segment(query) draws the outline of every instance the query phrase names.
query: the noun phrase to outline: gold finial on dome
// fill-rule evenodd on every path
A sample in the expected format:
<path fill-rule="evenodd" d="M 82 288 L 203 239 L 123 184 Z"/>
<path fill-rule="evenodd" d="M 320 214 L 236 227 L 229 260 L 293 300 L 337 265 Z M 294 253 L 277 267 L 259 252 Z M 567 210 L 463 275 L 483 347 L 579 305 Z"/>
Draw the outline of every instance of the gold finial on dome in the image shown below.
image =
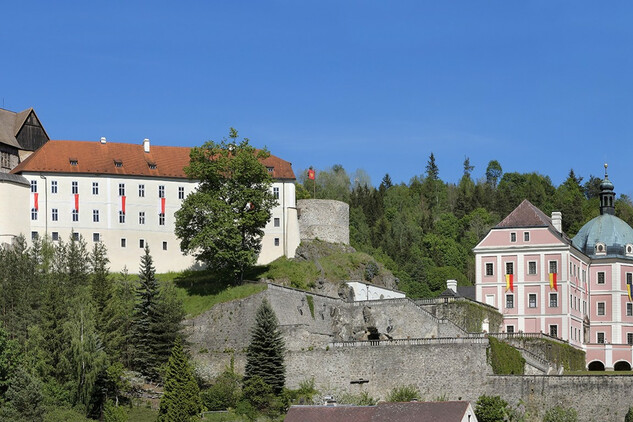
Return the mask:
<path fill-rule="evenodd" d="M 608 176 L 607 172 L 608 164 L 606 163 L 604 163 L 605 173 L 605 178 L 609 177 Z"/>

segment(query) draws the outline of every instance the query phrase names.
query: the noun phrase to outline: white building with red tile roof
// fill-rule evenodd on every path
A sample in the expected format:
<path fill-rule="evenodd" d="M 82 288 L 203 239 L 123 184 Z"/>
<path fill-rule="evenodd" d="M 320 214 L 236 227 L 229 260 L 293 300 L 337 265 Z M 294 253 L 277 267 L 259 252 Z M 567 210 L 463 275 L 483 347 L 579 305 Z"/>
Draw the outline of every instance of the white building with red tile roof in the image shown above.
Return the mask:
<path fill-rule="evenodd" d="M 83 237 L 88 243 L 100 241 L 107 246 L 111 271 L 119 271 L 126 267 L 131 272 L 136 272 L 145 246 L 149 245 L 158 272 L 185 270 L 196 265 L 194 259 L 181 253 L 180 244 L 174 233 L 174 215 L 187 195 L 195 190 L 198 181 L 188 179 L 183 169 L 189 162 L 189 148 L 181 147 L 151 146 L 147 139 L 141 144 L 112 143 L 103 138 L 96 142 L 62 141 L 49 141 L 14 168 L 7 177 L 15 180 L 0 180 L 0 189 L 4 198 L 15 198 L 9 202 L 14 214 L 0 220 L 0 242 L 10 242 L 13 237 L 23 234 L 30 238 L 47 236 L 54 241 L 69 239 L 71 235 Z M 261 162 L 269 169 L 274 181 L 272 188 L 278 202 L 266 227 L 258 263 L 267 263 L 281 256 L 293 257 L 299 242 L 299 236 L 294 183 L 295 177 L 290 163 L 275 156 L 271 156 Z"/>

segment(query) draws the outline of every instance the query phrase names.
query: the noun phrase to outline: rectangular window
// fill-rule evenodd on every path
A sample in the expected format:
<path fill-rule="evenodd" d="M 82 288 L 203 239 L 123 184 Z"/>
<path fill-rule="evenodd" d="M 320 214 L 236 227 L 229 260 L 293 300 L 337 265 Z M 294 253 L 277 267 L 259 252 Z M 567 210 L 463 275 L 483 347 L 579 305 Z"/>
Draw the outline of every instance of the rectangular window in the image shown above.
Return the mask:
<path fill-rule="evenodd" d="M 165 214 L 163 213 L 159 213 L 159 225 L 164 226 L 165 224 Z"/>
<path fill-rule="evenodd" d="M 493 263 L 486 263 L 485 266 L 486 276 L 493 276 L 494 274 L 494 267 Z"/>
<path fill-rule="evenodd" d="M 182 199 L 181 200 L 185 198 L 185 191 L 184 187 L 180 186 L 178 188 L 178 199 Z"/>
<path fill-rule="evenodd" d="M 549 261 L 549 273 L 557 274 L 557 261 Z"/>
<path fill-rule="evenodd" d="M 75 241 L 79 241 L 80 239 L 80 237 L 78 232 L 72 232 L 71 235 L 72 240 Z"/>
<path fill-rule="evenodd" d="M 528 274 L 531 275 L 536 275 L 537 273 L 537 266 L 535 261 L 532 261 L 528 262 Z"/>
<path fill-rule="evenodd" d="M 626 310 L 626 316 L 633 316 L 633 303 L 627 303 Z"/>
<path fill-rule="evenodd" d="M 633 285 L 633 273 L 626 273 L 626 284 Z"/>
<path fill-rule="evenodd" d="M 59 239 L 59 233 L 57 232 L 52 232 L 51 235 L 52 240 L 54 241 L 58 241 Z"/>
<path fill-rule="evenodd" d="M 280 239 L 278 238 L 274 238 L 274 246 L 279 246 L 280 244 Z"/>
<path fill-rule="evenodd" d="M 144 248 L 145 246 L 145 240 L 143 239 L 139 239 L 139 248 Z"/>
<path fill-rule="evenodd" d="M 507 262 L 506 265 L 506 274 L 513 274 L 513 262 Z"/>
<path fill-rule="evenodd" d="M 79 220 L 79 215 L 78 210 L 72 210 L 72 221 L 74 222 L 78 222 Z"/>
<path fill-rule="evenodd" d="M 37 220 L 38 216 L 38 210 L 36 208 L 32 208 L 31 211 L 31 220 Z"/>
<path fill-rule="evenodd" d="M 524 240 L 525 242 L 529 242 L 530 240 L 530 233 L 528 232 L 524 232 Z"/>
<path fill-rule="evenodd" d="M 31 234 L 31 239 L 33 240 L 37 240 L 39 237 L 39 235 L 37 231 L 32 231 Z"/>
<path fill-rule="evenodd" d="M 506 332 L 510 334 L 513 334 L 514 332 L 514 326 L 512 325 L 508 325 L 506 328 Z"/>
<path fill-rule="evenodd" d="M 94 195 L 98 195 L 99 193 L 99 182 L 92 182 L 92 194 Z"/>
<path fill-rule="evenodd" d="M 549 305 L 550 308 L 554 308 L 558 307 L 558 297 L 557 293 L 550 293 L 549 298 L 550 298 Z"/>
<path fill-rule="evenodd" d="M 125 238 L 121 238 L 121 242 L 120 243 L 122 248 L 125 248 L 126 246 L 126 240 Z"/>
<path fill-rule="evenodd" d="M 515 231 L 514 233 L 513 231 L 510 235 L 510 241 L 512 242 L 516 242 L 517 238 Z"/>
<path fill-rule="evenodd" d="M 99 210 L 93 210 L 93 222 L 99 222 Z"/>
<path fill-rule="evenodd" d="M 605 284 L 605 273 L 603 272 L 598 272 L 597 275 L 597 284 Z"/>
<path fill-rule="evenodd" d="M 597 305 L 597 315 L 602 316 L 606 315 L 605 314 L 605 302 L 598 302 Z"/>
<path fill-rule="evenodd" d="M 71 184 L 71 193 L 74 194 L 78 194 L 78 182 L 76 181 L 72 181 Z"/>
<path fill-rule="evenodd" d="M 125 196 L 125 185 L 124 183 L 120 183 L 118 186 L 119 197 L 120 196 Z"/>
<path fill-rule="evenodd" d="M 514 308 L 514 295 L 512 294 L 507 294 L 506 297 L 506 308 L 509 309 L 510 309 Z"/>
<path fill-rule="evenodd" d="M 558 326 L 556 325 L 550 325 L 549 328 L 549 335 L 552 337 L 558 337 Z"/>
<path fill-rule="evenodd" d="M 119 223 L 125 223 L 125 213 L 122 212 L 124 211 L 119 211 Z"/>
<path fill-rule="evenodd" d="M 57 194 L 58 192 L 58 182 L 54 180 L 52 181 L 51 182 L 51 194 Z"/>
<path fill-rule="evenodd" d="M 167 245 L 167 241 L 164 241 L 162 242 L 163 250 L 167 250 L 168 249 Z"/>
<path fill-rule="evenodd" d="M 274 218 L 274 227 L 280 227 L 280 218 Z"/>
<path fill-rule="evenodd" d="M 30 189 L 31 193 L 37 193 L 37 180 L 31 180 L 30 183 Z"/>
<path fill-rule="evenodd" d="M 528 304 L 529 308 L 535 308 L 537 307 L 537 303 L 536 294 L 529 294 L 528 299 Z"/>
<path fill-rule="evenodd" d="M 10 168 L 10 154 L 7 152 L 3 152 L 0 154 L 1 156 L 1 167 L 4 168 Z"/>
<path fill-rule="evenodd" d="M 597 343 L 602 344 L 606 343 L 605 342 L 605 333 L 603 332 L 598 332 L 597 335 Z"/>
<path fill-rule="evenodd" d="M 273 187 L 273 195 L 275 199 L 279 199 L 280 194 L 279 189 L 278 187 Z"/>
<path fill-rule="evenodd" d="M 633 333 L 627 333 L 627 344 L 629 345 L 633 345 Z"/>
<path fill-rule="evenodd" d="M 141 225 L 145 224 L 145 213 L 146 212 L 142 211 L 140 212 L 139 213 L 139 224 Z"/>
<path fill-rule="evenodd" d="M 100 240 L 100 233 L 93 233 L 93 242 L 99 242 Z"/>
<path fill-rule="evenodd" d="M 140 197 L 144 197 L 145 195 L 145 188 L 144 184 L 139 184 L 138 187 L 138 196 Z"/>
<path fill-rule="evenodd" d="M 159 198 L 164 198 L 165 196 L 165 187 L 164 185 L 160 185 L 159 188 Z"/>

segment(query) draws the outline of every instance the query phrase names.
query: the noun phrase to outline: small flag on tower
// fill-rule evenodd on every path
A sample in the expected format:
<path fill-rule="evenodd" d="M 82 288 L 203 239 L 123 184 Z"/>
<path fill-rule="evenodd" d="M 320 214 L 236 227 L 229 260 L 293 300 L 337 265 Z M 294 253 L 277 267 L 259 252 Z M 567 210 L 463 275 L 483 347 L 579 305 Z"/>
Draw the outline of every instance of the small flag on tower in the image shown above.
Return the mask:
<path fill-rule="evenodd" d="M 506 279 L 506 291 L 508 291 L 508 290 L 513 292 L 513 274 L 507 274 L 505 275 Z"/>
<path fill-rule="evenodd" d="M 550 289 L 558 291 L 557 290 L 557 273 L 549 273 L 549 277 Z"/>

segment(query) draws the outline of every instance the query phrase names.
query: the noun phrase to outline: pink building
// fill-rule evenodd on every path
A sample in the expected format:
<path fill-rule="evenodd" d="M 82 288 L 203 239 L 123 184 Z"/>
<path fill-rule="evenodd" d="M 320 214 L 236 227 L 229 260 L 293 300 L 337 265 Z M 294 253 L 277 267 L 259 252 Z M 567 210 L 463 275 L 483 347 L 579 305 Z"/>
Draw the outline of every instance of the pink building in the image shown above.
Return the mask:
<path fill-rule="evenodd" d="M 633 363 L 633 305 L 628 288 L 633 282 L 633 228 L 614 215 L 615 188 L 605 173 L 600 192 L 600 215 L 584 225 L 572 240 L 561 229 L 562 217 L 560 212 L 554 212 L 550 218 L 526 200 L 490 231 L 474 249 L 476 261 L 476 299 L 496 307 L 504 316 L 504 328 L 506 332 L 544 333 L 566 340 L 572 345 L 586 351 L 588 369 L 601 369 L 630 370 Z"/>

